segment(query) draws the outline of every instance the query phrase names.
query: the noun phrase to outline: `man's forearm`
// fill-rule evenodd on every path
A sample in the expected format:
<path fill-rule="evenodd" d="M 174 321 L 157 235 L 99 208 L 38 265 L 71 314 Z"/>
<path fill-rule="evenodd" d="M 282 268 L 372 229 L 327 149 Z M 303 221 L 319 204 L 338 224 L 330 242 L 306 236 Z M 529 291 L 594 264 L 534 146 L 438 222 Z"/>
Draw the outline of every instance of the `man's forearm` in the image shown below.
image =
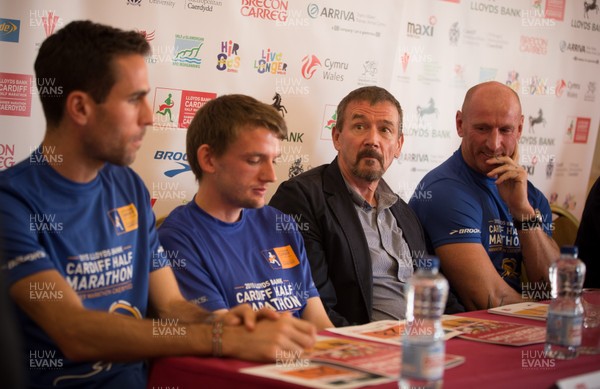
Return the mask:
<path fill-rule="evenodd" d="M 205 355 L 211 353 L 211 325 L 185 323 L 181 320 L 170 318 L 140 319 L 97 311 L 83 310 L 72 314 L 62 331 L 55 331 L 51 334 L 67 358 L 76 361 L 102 360 L 120 362 L 136 361 L 153 357 L 175 355 Z"/>
<path fill-rule="evenodd" d="M 157 317 L 162 318 L 177 318 L 183 323 L 205 323 L 209 321 L 212 316 L 211 312 L 207 311 L 193 303 L 184 300 L 173 302 L 162 311 L 155 312 Z"/>
<path fill-rule="evenodd" d="M 557 259 L 560 255 L 558 246 L 555 241 L 551 238 L 540 228 L 535 228 L 531 229 L 524 229 L 519 232 L 519 236 L 525 269 L 528 279 L 532 282 L 548 282 L 548 270 L 551 263 Z"/>
<path fill-rule="evenodd" d="M 488 296 L 487 307 L 478 307 L 475 309 L 487 309 L 500 306 L 517 303 L 523 302 L 524 300 L 521 294 L 520 294 L 512 288 L 505 290 L 502 294 L 494 296 L 490 295 Z"/>

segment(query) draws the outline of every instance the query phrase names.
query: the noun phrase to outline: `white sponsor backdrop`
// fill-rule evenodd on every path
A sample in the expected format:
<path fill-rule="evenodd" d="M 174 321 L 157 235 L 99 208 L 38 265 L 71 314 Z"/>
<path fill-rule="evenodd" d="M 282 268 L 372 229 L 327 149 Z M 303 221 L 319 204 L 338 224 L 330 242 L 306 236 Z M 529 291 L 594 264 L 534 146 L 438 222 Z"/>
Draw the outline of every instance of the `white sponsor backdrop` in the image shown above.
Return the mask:
<path fill-rule="evenodd" d="M 185 130 L 196 109 L 207 100 L 226 93 L 245 93 L 267 103 L 278 103 L 291 131 L 282 145 L 282 156 L 278 166 L 278 182 L 271 186 L 271 193 L 289 176 L 330 161 L 335 156 L 330 134 L 337 102 L 351 90 L 363 85 L 379 85 L 390 90 L 402 104 L 405 114 L 405 141 L 402 155 L 385 175 L 390 184 L 405 200 L 411 196 L 422 176 L 449 156 L 460 144 L 453 121 L 467 88 L 484 80 L 495 80 L 511 85 L 521 96 L 525 118 L 520 161 L 529 171 L 531 179 L 551 201 L 566 207 L 579 217 L 583 209 L 600 115 L 600 14 L 589 0 L 376 0 L 368 2 L 361 0 L 114 0 L 106 1 L 58 0 L 3 1 L 0 7 L 0 170 L 26 157 L 41 141 L 44 131 L 43 112 L 31 83 L 36 50 L 48 34 L 75 19 L 86 19 L 144 32 L 154 51 L 148 62 L 153 89 L 149 98 L 155 112 L 155 125 L 149 129 L 133 168 L 142 176 L 154 200 L 158 217 L 192 198 L 197 187 L 185 154 Z"/>

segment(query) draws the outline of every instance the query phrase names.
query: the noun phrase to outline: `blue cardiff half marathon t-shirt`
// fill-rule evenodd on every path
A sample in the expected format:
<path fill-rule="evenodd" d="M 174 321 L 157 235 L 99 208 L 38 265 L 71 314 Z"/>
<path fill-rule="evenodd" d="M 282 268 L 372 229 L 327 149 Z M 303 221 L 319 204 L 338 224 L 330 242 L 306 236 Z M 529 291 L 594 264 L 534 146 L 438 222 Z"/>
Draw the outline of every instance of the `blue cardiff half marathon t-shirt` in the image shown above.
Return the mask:
<path fill-rule="evenodd" d="M 494 180 L 470 168 L 464 160 L 459 149 L 442 164 L 424 176 L 409 203 L 419 218 L 434 248 L 453 243 L 480 243 L 488 254 L 498 274 L 516 291 L 521 292 L 521 269 L 522 257 L 520 241 L 507 206 L 500 196 Z M 545 232 L 551 236 L 551 212 L 548 202 L 541 192 L 528 181 L 528 200 L 534 209 L 539 209 L 544 219 L 543 227 Z"/>
<path fill-rule="evenodd" d="M 159 261 L 154 260 L 162 255 L 154 225 L 149 196 L 141 179 L 129 168 L 106 164 L 95 179 L 83 185 L 66 179 L 49 166 L 38 149 L 27 159 L 0 174 L 0 266 L 10 285 L 30 275 L 49 269 L 58 271 L 77 294 L 87 309 L 116 313 L 141 318 L 146 315 L 149 274 Z M 17 309 L 24 346 L 24 361 L 31 387 L 93 387 L 99 386 L 128 388 L 145 387 L 146 373 L 142 363 L 78 362 L 69 361 L 40 327 L 21 310 Z M 63 297 L 52 282 L 34 282 L 29 284 L 29 299 L 46 304 L 58 304 Z M 49 158 L 61 158 L 50 151 Z"/>
<path fill-rule="evenodd" d="M 208 310 L 228 309 L 245 302 L 256 310 L 264 307 L 278 311 L 291 311 L 297 318 L 301 316 L 309 298 L 319 296 L 313 281 L 301 234 L 292 218 L 269 206 L 256 209 L 243 209 L 240 221 L 227 223 L 212 217 L 192 202 L 176 208 L 159 228 L 160 240 L 176 276 L 183 294 L 188 299 Z"/>

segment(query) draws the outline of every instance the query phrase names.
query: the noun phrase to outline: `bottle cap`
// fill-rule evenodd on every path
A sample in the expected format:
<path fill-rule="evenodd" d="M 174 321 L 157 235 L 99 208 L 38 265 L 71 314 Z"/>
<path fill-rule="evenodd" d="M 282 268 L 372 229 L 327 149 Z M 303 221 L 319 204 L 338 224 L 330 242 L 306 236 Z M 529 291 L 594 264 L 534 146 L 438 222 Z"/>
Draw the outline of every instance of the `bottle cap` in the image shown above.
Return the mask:
<path fill-rule="evenodd" d="M 560 253 L 563 254 L 572 255 L 576 257 L 578 256 L 578 247 L 574 245 L 565 245 L 560 248 Z"/>

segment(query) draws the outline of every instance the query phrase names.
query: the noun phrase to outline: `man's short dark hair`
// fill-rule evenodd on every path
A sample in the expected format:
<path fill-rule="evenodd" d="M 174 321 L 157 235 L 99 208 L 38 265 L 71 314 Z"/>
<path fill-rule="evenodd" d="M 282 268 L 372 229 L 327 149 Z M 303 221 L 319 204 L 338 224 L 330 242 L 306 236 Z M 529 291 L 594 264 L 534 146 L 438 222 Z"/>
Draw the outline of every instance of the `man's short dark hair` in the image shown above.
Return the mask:
<path fill-rule="evenodd" d="M 108 26 L 87 21 L 74 21 L 47 38 L 40 47 L 34 66 L 40 98 L 46 119 L 50 126 L 57 126 L 63 116 L 67 96 L 73 91 L 78 90 L 89 93 L 96 103 L 103 103 L 117 79 L 114 70 L 114 59 L 118 56 L 137 54 L 144 56 L 150 53 L 150 47 L 142 34 L 134 31 L 126 31 Z M 47 86 L 52 84 L 53 88 Z"/>
<path fill-rule="evenodd" d="M 240 131 L 245 130 L 252 130 L 258 127 L 264 127 L 271 131 L 280 139 L 284 139 L 287 135 L 287 127 L 285 121 L 275 108 L 259 101 L 249 96 L 236 94 L 221 96 L 208 102 L 197 111 L 187 130 L 186 143 L 187 156 L 190 166 L 198 181 L 201 181 L 202 173 L 197 156 L 197 150 L 202 144 L 207 144 L 216 157 L 225 153 L 229 145 L 236 140 Z"/>
<path fill-rule="evenodd" d="M 373 105 L 382 102 L 389 102 L 397 108 L 399 116 L 398 131 L 398 136 L 402 135 L 403 113 L 400 104 L 394 96 L 385 89 L 377 86 L 365 86 L 352 91 L 342 99 L 337 108 L 336 117 L 337 117 L 336 124 L 337 131 L 342 131 L 345 111 L 347 107 L 351 102 L 362 101 L 366 101 Z"/>

